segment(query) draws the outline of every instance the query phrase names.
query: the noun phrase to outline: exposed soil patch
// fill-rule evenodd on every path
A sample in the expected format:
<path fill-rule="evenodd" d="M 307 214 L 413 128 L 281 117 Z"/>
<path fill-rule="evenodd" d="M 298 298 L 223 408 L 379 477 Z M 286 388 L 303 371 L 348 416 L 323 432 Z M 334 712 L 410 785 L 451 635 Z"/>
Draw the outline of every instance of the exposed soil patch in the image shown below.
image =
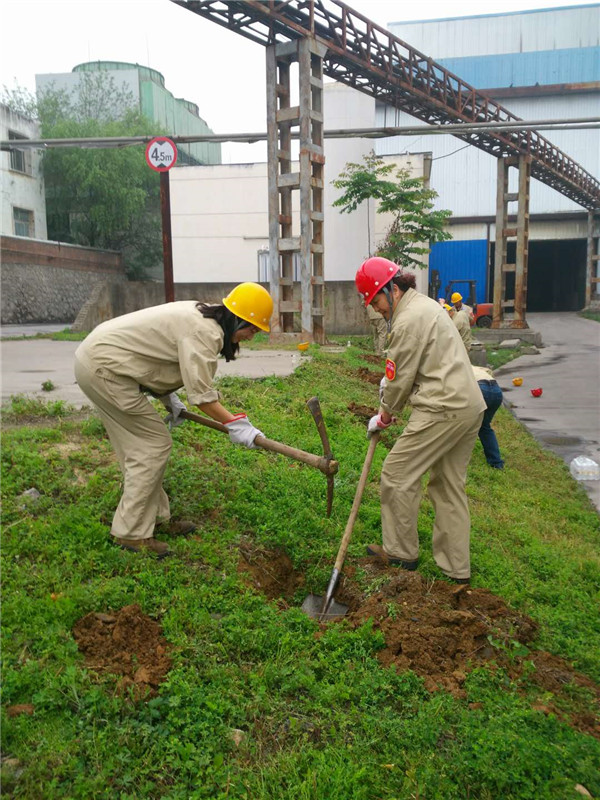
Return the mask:
<path fill-rule="evenodd" d="M 350 608 L 344 620 L 353 629 L 372 619 L 374 628 L 383 634 L 386 643 L 377 655 L 383 666 L 412 671 L 422 677 L 428 691 L 445 690 L 459 698 L 466 698 L 464 683 L 470 670 L 485 664 L 503 668 L 525 693 L 532 684 L 539 688 L 544 703 L 533 706 L 546 714 L 552 713 L 576 729 L 600 738 L 600 686 L 573 669 L 567 661 L 543 651 L 534 649 L 538 626 L 533 619 L 509 607 L 502 599 L 486 589 L 454 584 L 443 580 L 426 582 L 418 572 L 407 572 L 367 557 L 345 567 L 335 598 Z M 246 574 L 248 583 L 273 600 L 288 601 L 303 582 L 303 577 L 294 571 L 290 560 L 282 550 L 255 549 L 248 543 L 241 545 L 238 571 Z M 371 577 L 387 579 L 379 591 L 366 597 L 354 579 L 358 565 Z M 577 711 L 573 695 L 573 686 L 588 693 Z"/>
<path fill-rule="evenodd" d="M 364 360 L 370 363 L 379 365 L 381 367 L 385 360 L 385 356 L 379 356 L 367 354 L 364 354 L 362 357 Z"/>
<path fill-rule="evenodd" d="M 379 385 L 384 374 L 383 372 L 375 372 L 365 367 L 361 367 L 356 371 L 356 375 L 363 381 L 373 384 Z"/>
<path fill-rule="evenodd" d="M 284 598 L 286 600 L 291 600 L 296 590 L 304 584 L 304 577 L 294 570 L 291 560 L 282 549 L 269 550 L 253 547 L 250 543 L 242 542 L 239 547 L 240 554 L 238 564 L 238 571 L 242 576 L 248 586 L 255 588 L 270 599 Z"/>
<path fill-rule="evenodd" d="M 117 690 L 123 692 L 131 689 L 135 698 L 152 697 L 172 666 L 168 651 L 169 646 L 162 634 L 161 626 L 142 612 L 137 603 L 123 608 L 114 614 L 90 613 L 76 622 L 73 628 L 73 634 L 80 651 L 84 654 L 86 667 L 97 672 L 120 676 L 117 685 Z"/>
<path fill-rule="evenodd" d="M 356 404 L 357 403 L 351 402 L 347 407 L 349 411 L 362 420 L 366 422 L 371 419 L 371 417 L 378 413 L 377 409 L 368 406 Z"/>

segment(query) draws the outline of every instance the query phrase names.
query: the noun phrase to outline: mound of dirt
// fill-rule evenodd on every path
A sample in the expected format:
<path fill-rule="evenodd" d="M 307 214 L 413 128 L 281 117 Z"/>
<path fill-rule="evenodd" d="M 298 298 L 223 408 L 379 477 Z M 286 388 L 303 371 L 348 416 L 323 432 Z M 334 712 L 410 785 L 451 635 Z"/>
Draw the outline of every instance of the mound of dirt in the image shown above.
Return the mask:
<path fill-rule="evenodd" d="M 363 360 L 367 361 L 367 362 L 381 366 L 385 361 L 385 356 L 381 356 L 366 354 L 362 355 Z"/>
<path fill-rule="evenodd" d="M 161 626 L 142 612 L 137 603 L 123 608 L 114 614 L 90 613 L 78 620 L 73 627 L 73 635 L 80 651 L 84 654 L 86 667 L 97 672 L 121 676 L 117 685 L 119 691 L 131 690 L 135 698 L 153 696 L 172 665 L 168 653 L 168 644 L 162 634 Z"/>
<path fill-rule="evenodd" d="M 383 372 L 380 373 L 372 371 L 365 367 L 360 367 L 356 372 L 357 376 L 363 381 L 373 384 L 379 385 L 384 374 Z"/>
<path fill-rule="evenodd" d="M 347 407 L 349 411 L 363 421 L 368 422 L 372 417 L 378 413 L 377 409 L 370 407 L 358 404 L 351 402 Z"/>
<path fill-rule="evenodd" d="M 296 590 L 304 584 L 304 577 L 294 570 L 291 560 L 282 549 L 267 550 L 254 547 L 248 543 L 241 543 L 239 547 L 240 555 L 238 563 L 238 571 L 244 579 L 246 584 L 258 590 L 269 599 L 278 599 L 291 600 Z"/>
<path fill-rule="evenodd" d="M 592 703 L 580 712 L 566 713 L 562 708 L 573 707 L 571 686 L 585 688 L 600 704 L 600 687 L 561 658 L 534 648 L 538 625 L 533 619 L 511 608 L 500 598 L 487 589 L 423 579 L 419 573 L 400 570 L 371 558 L 365 558 L 345 567 L 335 599 L 349 607 L 344 623 L 355 629 L 369 620 L 383 634 L 385 645 L 377 654 L 382 665 L 402 671 L 411 670 L 422 677 L 428 691 L 444 690 L 463 700 L 466 696 L 463 686 L 468 672 L 483 664 L 501 667 L 517 682 L 524 676 L 540 688 L 544 703 L 533 707 L 547 714 L 552 713 L 576 729 L 600 738 L 600 722 Z M 250 543 L 243 543 L 237 571 L 245 574 L 246 582 L 283 607 L 287 606 L 297 588 L 303 584 L 302 576 L 294 571 L 290 560 L 283 550 L 254 549 Z M 355 580 L 357 566 L 372 578 L 387 579 L 380 591 L 366 597 Z"/>
<path fill-rule="evenodd" d="M 496 653 L 488 638 L 500 641 L 515 641 L 521 644 L 530 643 L 536 635 L 537 625 L 533 620 L 508 609 L 504 602 L 486 589 L 476 589 L 440 581 L 427 582 L 417 572 L 395 571 L 380 592 L 369 597 L 348 617 L 351 627 L 358 627 L 372 617 L 376 629 L 381 630 L 385 638 L 385 647 L 377 654 L 382 664 L 404 670 L 409 669 L 423 677 L 427 688 L 431 691 L 442 688 L 458 696 L 463 694 L 461 687 L 470 663 L 490 659 Z"/>

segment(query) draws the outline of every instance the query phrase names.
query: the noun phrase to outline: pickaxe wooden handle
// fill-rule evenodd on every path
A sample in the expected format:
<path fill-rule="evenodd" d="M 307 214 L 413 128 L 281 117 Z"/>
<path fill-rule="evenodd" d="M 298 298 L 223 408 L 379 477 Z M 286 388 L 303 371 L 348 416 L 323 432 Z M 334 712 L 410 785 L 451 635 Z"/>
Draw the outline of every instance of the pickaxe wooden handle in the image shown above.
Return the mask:
<path fill-rule="evenodd" d="M 337 461 L 318 456 L 307 452 L 267 438 L 263 436 L 257 436 L 253 442 L 256 446 L 269 451 L 275 452 L 318 469 L 333 480 L 333 475 L 338 472 L 339 465 Z M 187 411 L 181 411 L 178 417 L 192 421 L 221 432 L 228 433 L 227 427 L 223 424 L 206 417 Z"/>
<path fill-rule="evenodd" d="M 324 453 L 324 457 L 327 462 L 333 463 L 333 455 L 322 414 L 319 399 L 315 396 L 307 401 L 307 405 L 313 417 L 322 442 Z M 331 517 L 334 487 L 334 473 L 327 473 L 327 517 Z"/>

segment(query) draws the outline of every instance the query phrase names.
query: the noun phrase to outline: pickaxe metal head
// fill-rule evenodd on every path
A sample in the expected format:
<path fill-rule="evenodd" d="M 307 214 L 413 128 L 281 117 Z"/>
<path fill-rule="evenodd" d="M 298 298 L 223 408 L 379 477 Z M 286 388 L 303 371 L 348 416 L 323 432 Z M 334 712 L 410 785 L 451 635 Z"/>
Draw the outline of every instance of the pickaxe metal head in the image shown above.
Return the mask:
<path fill-rule="evenodd" d="M 324 458 L 330 463 L 333 459 L 333 455 L 327 433 L 321 410 L 319 399 L 315 396 L 308 400 L 307 404 L 315 422 L 322 442 L 324 453 Z M 327 473 L 327 517 L 331 516 L 334 488 L 334 473 Z"/>

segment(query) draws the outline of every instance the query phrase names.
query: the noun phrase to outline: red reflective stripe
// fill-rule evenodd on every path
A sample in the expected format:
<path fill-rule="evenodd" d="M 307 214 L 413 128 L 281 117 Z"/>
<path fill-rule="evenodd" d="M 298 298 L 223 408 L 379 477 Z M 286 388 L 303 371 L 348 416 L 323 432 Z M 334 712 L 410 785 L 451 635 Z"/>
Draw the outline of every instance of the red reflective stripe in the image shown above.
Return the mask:
<path fill-rule="evenodd" d="M 240 419 L 247 418 L 247 415 L 244 413 L 239 413 L 241 414 L 234 415 L 232 419 L 227 422 L 222 423 L 226 425 L 232 422 L 236 421 Z"/>

